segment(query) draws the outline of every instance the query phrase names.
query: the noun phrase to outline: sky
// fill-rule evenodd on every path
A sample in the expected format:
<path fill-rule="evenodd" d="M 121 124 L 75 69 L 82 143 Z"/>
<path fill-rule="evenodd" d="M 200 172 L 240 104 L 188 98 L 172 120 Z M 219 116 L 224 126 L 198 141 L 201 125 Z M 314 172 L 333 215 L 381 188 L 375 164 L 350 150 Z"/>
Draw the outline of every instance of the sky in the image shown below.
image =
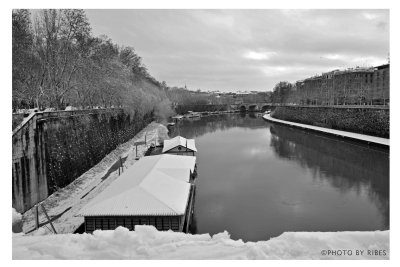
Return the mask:
<path fill-rule="evenodd" d="M 272 91 L 275 84 L 281 81 L 294 82 L 327 71 L 359 66 L 375 66 L 387 63 L 389 54 L 389 11 L 384 9 L 376 10 L 254 10 L 132 10 L 93 10 L 86 10 L 94 35 L 106 35 L 119 45 L 133 47 L 142 58 L 151 75 L 160 81 L 166 81 L 169 86 L 187 86 L 189 90 L 250 91 Z"/>

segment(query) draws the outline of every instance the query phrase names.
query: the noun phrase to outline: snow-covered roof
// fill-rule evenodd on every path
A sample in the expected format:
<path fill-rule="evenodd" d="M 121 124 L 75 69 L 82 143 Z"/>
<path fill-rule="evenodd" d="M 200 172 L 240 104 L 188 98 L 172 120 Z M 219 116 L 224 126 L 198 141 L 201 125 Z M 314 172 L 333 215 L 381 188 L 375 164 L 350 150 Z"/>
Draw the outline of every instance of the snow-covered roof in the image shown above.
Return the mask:
<path fill-rule="evenodd" d="M 143 157 L 131 167 L 125 170 L 117 179 L 79 211 L 78 216 L 123 216 L 146 215 L 164 215 L 168 216 L 177 215 L 184 215 L 190 191 L 190 172 L 194 172 L 196 157 L 192 156 L 183 156 L 164 154 L 160 155 Z"/>
<path fill-rule="evenodd" d="M 164 153 L 174 148 L 179 146 L 186 147 L 190 150 L 196 152 L 197 152 L 197 150 L 195 146 L 195 140 L 193 139 L 187 139 L 183 137 L 179 136 L 177 136 L 173 138 L 168 140 L 164 140 L 164 145 L 163 150 L 162 152 Z"/>

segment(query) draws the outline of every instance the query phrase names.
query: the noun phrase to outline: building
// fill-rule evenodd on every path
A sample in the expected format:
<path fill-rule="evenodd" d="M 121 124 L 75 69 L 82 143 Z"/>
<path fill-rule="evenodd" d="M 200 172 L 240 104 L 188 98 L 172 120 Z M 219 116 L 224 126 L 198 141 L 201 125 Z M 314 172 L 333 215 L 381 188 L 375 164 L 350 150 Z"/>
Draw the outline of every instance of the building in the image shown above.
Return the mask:
<path fill-rule="evenodd" d="M 381 66 L 366 68 L 352 68 L 344 70 L 336 70 L 318 75 L 296 82 L 296 91 L 294 98 L 298 104 L 313 105 L 363 105 L 367 104 L 376 105 L 389 105 L 390 77 L 390 65 L 386 64 Z"/>
<path fill-rule="evenodd" d="M 372 77 L 373 89 L 371 95 L 372 101 L 374 101 L 373 104 L 382 104 L 384 105 L 389 104 L 390 96 L 390 64 L 387 64 L 376 67 Z"/>
<path fill-rule="evenodd" d="M 133 231 L 135 225 L 153 225 L 159 230 L 187 231 L 191 219 L 194 191 L 194 176 L 196 164 L 196 157 L 161 154 L 161 155 L 144 157 L 131 167 L 127 169 L 117 179 L 79 211 L 78 216 L 84 216 L 85 233 L 92 233 L 95 229 L 108 230 L 113 230 L 119 226 L 123 226 Z"/>
<path fill-rule="evenodd" d="M 193 139 L 187 139 L 183 137 L 179 136 L 177 136 L 173 138 L 168 140 L 164 140 L 164 144 L 163 148 L 162 153 L 165 153 L 177 155 L 189 155 L 194 156 L 197 151 L 196 147 L 195 146 L 195 140 Z"/>

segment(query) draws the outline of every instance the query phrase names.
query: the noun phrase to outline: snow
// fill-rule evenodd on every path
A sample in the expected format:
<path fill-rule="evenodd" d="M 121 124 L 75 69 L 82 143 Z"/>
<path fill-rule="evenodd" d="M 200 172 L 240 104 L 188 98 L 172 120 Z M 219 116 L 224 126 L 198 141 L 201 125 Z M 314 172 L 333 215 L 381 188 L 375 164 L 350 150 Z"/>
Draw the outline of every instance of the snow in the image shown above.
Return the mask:
<path fill-rule="evenodd" d="M 65 109 L 66 111 L 77 110 L 77 108 L 72 106 L 67 106 Z"/>
<path fill-rule="evenodd" d="M 12 231 L 13 233 L 17 233 L 22 232 L 22 215 L 19 213 L 13 208 L 12 209 Z"/>
<path fill-rule="evenodd" d="M 22 218 L 22 215 L 19 213 L 13 208 L 12 209 L 12 224 L 14 224 L 20 222 Z"/>
<path fill-rule="evenodd" d="M 195 168 L 196 157 L 191 156 L 163 155 L 150 156 L 142 158 L 131 168 L 128 169 L 111 184 L 101 193 L 90 201 L 77 215 L 80 216 L 114 216 L 137 215 L 184 215 L 190 191 L 190 171 Z M 178 175 L 177 177 L 172 175 Z"/>
<path fill-rule="evenodd" d="M 12 259 L 19 259 L 151 259 L 242 259 L 246 260 L 255 259 L 374 259 L 378 260 L 389 259 L 389 231 L 361 232 L 288 232 L 267 241 L 247 242 L 232 240 L 226 231 L 212 236 L 208 234 L 194 235 L 168 231 L 164 232 L 158 231 L 152 226 L 139 226 L 133 231 L 120 227 L 112 231 L 96 231 L 92 234 L 71 234 L 27 236 L 23 234 L 13 234 L 12 249 Z M 357 251 L 363 251 L 363 255 L 356 255 Z M 330 251 L 329 255 L 323 255 L 323 251 Z"/>
<path fill-rule="evenodd" d="M 50 218 L 59 217 L 52 221 L 57 233 L 73 233 L 83 222 L 83 217 L 75 216 L 77 212 L 93 198 L 105 189 L 113 181 L 118 177 L 118 167 L 113 171 L 109 171 L 112 166 L 116 164 L 120 157 L 125 158 L 124 169 L 128 168 L 136 163 L 136 154 L 134 142 L 144 140 L 144 136 L 147 135 L 147 146 L 144 145 L 138 146 L 138 156 L 142 157 L 152 142 L 156 144 L 160 142 L 160 138 L 167 138 L 168 130 L 164 125 L 152 122 L 133 138 L 127 142 L 118 146 L 115 150 L 110 153 L 96 165 L 67 186 L 54 193 L 42 202 Z M 23 213 L 23 233 L 33 233 L 35 225 L 34 214 L 33 208 Z M 41 209 L 39 209 L 39 224 L 43 224 L 48 221 Z M 48 224 L 42 227 L 47 234 L 52 233 Z M 106 179 L 104 177 L 109 174 Z"/>
<path fill-rule="evenodd" d="M 192 151 L 197 152 L 197 150 L 195 146 L 195 140 L 193 139 L 187 139 L 183 137 L 179 136 L 174 137 L 174 138 L 167 140 L 164 141 L 163 153 L 164 153 L 176 147 L 180 146 L 185 147 L 187 146 L 188 149 Z"/>
<path fill-rule="evenodd" d="M 264 120 L 280 123 L 305 129 L 308 129 L 320 132 L 331 134 L 338 136 L 361 140 L 370 143 L 374 143 L 387 146 L 390 146 L 390 139 L 373 136 L 361 134 L 350 132 L 338 130 L 315 126 L 292 122 L 273 118 L 268 114 L 263 116 Z"/>

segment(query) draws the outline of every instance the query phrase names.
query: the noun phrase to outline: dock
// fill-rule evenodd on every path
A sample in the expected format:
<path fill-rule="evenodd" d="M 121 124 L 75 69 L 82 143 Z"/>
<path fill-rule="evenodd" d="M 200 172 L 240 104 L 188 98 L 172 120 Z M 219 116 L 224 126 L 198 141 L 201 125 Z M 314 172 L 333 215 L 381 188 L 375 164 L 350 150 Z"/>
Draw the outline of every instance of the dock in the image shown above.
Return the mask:
<path fill-rule="evenodd" d="M 298 123 L 288 121 L 272 118 L 270 114 L 267 114 L 262 117 L 267 121 L 278 123 L 290 126 L 296 127 L 313 131 L 337 136 L 357 141 L 361 141 L 369 144 L 373 144 L 381 146 L 390 147 L 390 139 L 361 134 L 357 133 L 350 132 L 332 129 L 321 127 L 309 125 Z"/>

